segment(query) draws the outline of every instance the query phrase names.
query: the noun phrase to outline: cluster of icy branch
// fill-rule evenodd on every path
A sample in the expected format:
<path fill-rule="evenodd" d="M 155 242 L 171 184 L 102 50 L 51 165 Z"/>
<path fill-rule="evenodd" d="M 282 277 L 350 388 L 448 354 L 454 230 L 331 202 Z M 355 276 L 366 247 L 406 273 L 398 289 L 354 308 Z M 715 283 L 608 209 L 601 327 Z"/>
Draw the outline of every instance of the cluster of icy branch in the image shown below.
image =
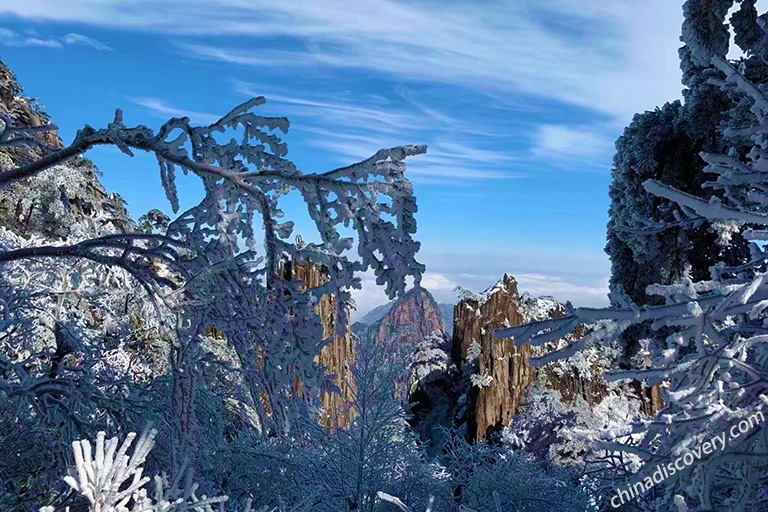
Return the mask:
<path fill-rule="evenodd" d="M 532 360 L 534 364 L 542 365 L 595 344 L 608 344 L 630 325 L 649 322 L 654 329 L 672 329 L 665 346 L 651 350 L 651 368 L 610 372 L 605 377 L 611 381 L 641 380 L 649 385 L 664 385 L 666 407 L 655 418 L 641 419 L 627 428 L 608 429 L 589 436 L 600 447 L 631 452 L 641 457 L 648 469 L 667 461 L 756 411 L 768 408 L 768 314 L 768 252 L 764 243 L 768 238 L 768 178 L 768 100 L 763 86 L 754 84 L 725 60 L 715 55 L 710 61 L 726 76 L 720 85 L 733 93 L 745 96 L 751 103 L 752 123 L 746 126 L 731 126 L 724 132 L 727 137 L 747 137 L 754 145 L 744 159 L 734 151 L 724 155 L 701 154 L 708 165 L 705 171 L 717 174 L 717 180 L 707 186 L 722 193 L 706 201 L 653 180 L 643 184 L 648 192 L 675 202 L 680 206 L 679 219 L 697 218 L 728 223 L 747 223 L 746 238 L 753 240 L 751 261 L 737 267 L 714 266 L 711 280 L 693 283 L 688 277 L 673 285 L 653 285 L 646 292 L 664 297 L 666 304 L 658 306 L 638 306 L 627 300 L 624 309 L 601 309 L 579 308 L 564 318 L 537 322 L 495 332 L 498 338 L 514 337 L 517 343 L 531 342 L 535 347 L 562 337 L 580 324 L 596 324 L 596 328 L 588 335 L 555 352 Z M 666 481 L 666 496 L 671 500 L 676 493 L 691 496 L 705 509 L 712 509 L 714 503 L 737 505 L 735 510 L 750 510 L 752 506 L 768 503 L 768 489 L 765 473 L 768 454 L 768 431 L 762 428 L 722 453 L 706 458 L 690 470 Z M 643 433 L 642 441 L 631 446 L 617 441 L 638 433 Z M 641 469 L 638 478 L 646 476 Z"/>
<path fill-rule="evenodd" d="M 72 443 L 75 463 L 73 473 L 63 478 L 69 486 L 87 499 L 89 503 L 89 512 L 169 512 L 180 511 L 209 512 L 224 512 L 223 503 L 227 501 L 227 496 L 211 498 L 196 496 L 197 486 L 192 480 L 192 471 L 187 473 L 184 487 L 179 486 L 183 474 L 179 473 L 169 487 L 161 476 L 154 476 L 155 488 L 154 499 L 148 495 L 145 485 L 150 481 L 149 477 L 143 476 L 143 465 L 153 445 L 157 430 L 151 429 L 145 431 L 139 438 L 132 454 L 127 454 L 135 437 L 136 433 L 129 433 L 118 449 L 119 441 L 117 437 L 106 440 L 105 432 L 98 432 L 94 451 L 88 439 Z M 40 512 L 54 512 L 54 506 L 41 507 Z M 250 512 L 250 501 L 243 511 Z"/>
<path fill-rule="evenodd" d="M 8 409 L 25 412 L 23 420 L 46 431 L 48 425 L 62 426 L 67 440 L 81 437 L 93 422 L 129 429 L 134 417 L 150 410 L 169 425 L 169 455 L 175 463 L 223 440 L 201 426 L 198 417 L 225 402 L 263 435 L 290 433 L 304 416 L 316 414 L 321 393 L 334 390 L 325 368 L 317 363 L 320 350 L 346 329 L 352 289 L 361 287 L 360 273 L 371 270 L 391 298 L 403 292 L 410 277 L 418 285 L 424 267 L 414 259 L 420 245 L 414 238 L 417 206 L 410 183 L 405 176 L 405 158 L 426 152 L 426 146 L 406 146 L 380 150 L 366 160 L 324 173 L 303 173 L 286 157 L 288 148 L 277 133 L 288 131 L 288 119 L 260 116 L 253 110 L 265 101 L 254 97 L 209 126 L 193 126 L 187 118 L 172 118 L 156 131 L 146 126 L 126 127 L 121 110 L 105 129 L 82 128 L 70 145 L 56 151 L 39 142 L 37 132 L 56 128 L 52 125 L 32 129 L 14 125 L 10 118 L 1 118 L 0 146 L 30 145 L 38 159 L 0 168 L 0 189 L 24 185 L 36 190 L 38 176 L 52 175 L 57 188 L 45 191 L 55 214 L 70 223 L 65 175 L 79 172 L 80 156 L 96 145 L 114 145 L 129 156 L 140 150 L 156 155 L 163 186 L 174 215 L 169 217 L 153 209 L 138 227 L 129 221 L 119 229 L 103 229 L 96 217 L 87 229 L 75 226 L 63 240 L 33 236 L 28 239 L 0 229 L 0 397 L 9 397 Z M 320 240 L 314 243 L 293 243 L 293 222 L 284 221 L 280 198 L 296 190 L 303 198 Z M 327 278 L 321 286 L 311 289 L 283 274 L 287 261 L 308 261 L 321 267 Z M 201 181 L 206 195 L 198 204 L 180 212 L 178 170 Z M 136 371 L 135 360 L 150 352 L 146 345 L 161 345 L 168 349 L 161 372 Z M 326 334 L 316 308 L 324 295 L 334 295 L 336 333 Z M 214 358 L 210 332 L 217 332 L 227 358 Z"/>

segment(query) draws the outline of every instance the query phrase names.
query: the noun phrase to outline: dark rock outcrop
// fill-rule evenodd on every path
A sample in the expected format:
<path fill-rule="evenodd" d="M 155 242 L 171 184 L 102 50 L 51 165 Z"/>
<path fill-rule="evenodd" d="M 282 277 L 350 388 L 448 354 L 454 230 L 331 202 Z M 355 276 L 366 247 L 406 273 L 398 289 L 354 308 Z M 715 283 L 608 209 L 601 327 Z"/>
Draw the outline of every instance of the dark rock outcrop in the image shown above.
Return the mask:
<path fill-rule="evenodd" d="M 398 299 L 369 313 L 364 319 L 368 321 L 377 316 L 370 326 L 358 321 L 353 327 L 356 335 L 375 345 L 394 347 L 399 351 L 396 357 L 406 358 L 403 376 L 397 383 L 398 394 L 404 403 L 408 403 L 411 415 L 410 424 L 423 442 L 429 454 L 436 455 L 449 438 L 454 425 L 454 418 L 460 391 L 460 378 L 455 367 L 450 364 L 450 339 L 447 334 L 440 306 L 426 289 L 417 286 Z"/>

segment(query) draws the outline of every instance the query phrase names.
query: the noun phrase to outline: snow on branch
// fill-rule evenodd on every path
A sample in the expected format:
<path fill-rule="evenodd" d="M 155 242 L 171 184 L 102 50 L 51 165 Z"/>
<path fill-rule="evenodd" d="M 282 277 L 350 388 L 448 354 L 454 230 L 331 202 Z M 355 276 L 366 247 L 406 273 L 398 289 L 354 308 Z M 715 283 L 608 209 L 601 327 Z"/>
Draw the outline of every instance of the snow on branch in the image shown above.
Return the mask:
<path fill-rule="evenodd" d="M 343 334 L 352 304 L 350 290 L 361 287 L 360 273 L 371 270 L 390 298 L 403 293 L 410 277 L 417 286 L 425 267 L 414 258 L 421 245 L 415 240 L 417 207 L 411 184 L 405 176 L 405 158 L 425 153 L 427 146 L 404 146 L 380 150 L 365 160 L 326 172 L 304 174 L 287 157 L 287 146 L 279 136 L 290 128 L 287 118 L 260 116 L 253 110 L 266 101 L 261 96 L 242 103 L 209 126 L 193 126 L 187 117 L 172 118 L 155 130 L 143 125 L 127 127 L 120 109 L 106 128 L 83 127 L 69 146 L 0 174 L 0 188 L 48 169 L 55 173 L 59 165 L 97 145 L 113 145 L 130 157 L 138 150 L 155 154 L 162 184 L 175 218 L 163 223 L 156 233 L 130 233 L 79 241 L 73 244 L 15 248 L 0 253 L 0 265 L 23 258 L 78 258 L 122 268 L 154 294 L 164 293 L 163 300 L 172 302 L 179 317 L 176 337 L 183 341 L 178 347 L 179 353 L 196 353 L 181 348 L 186 344 L 196 344 L 209 325 L 222 330 L 245 367 L 246 383 L 263 424 L 270 431 L 288 430 L 295 399 L 312 400 L 327 384 L 323 368 L 315 362 L 320 351 L 328 342 L 315 308 L 323 295 L 335 295 L 337 334 Z M 298 245 L 290 241 L 295 225 L 282 219 L 280 199 L 294 189 L 302 195 L 321 242 Z M 309 290 L 284 280 L 279 270 L 289 260 L 309 261 L 324 267 L 328 278 L 323 285 Z M 178 171 L 198 177 L 206 194 L 200 203 L 179 213 L 181 200 L 177 183 Z M 195 363 L 180 356 L 174 367 L 179 374 L 176 404 L 191 403 L 194 387 L 186 376 L 197 371 Z M 192 440 L 193 414 L 185 409 L 179 429 Z M 8 141 L 24 141 L 26 131 L 6 133 Z M 341 233 L 350 227 L 356 234 L 356 240 Z"/>
<path fill-rule="evenodd" d="M 75 465 L 70 474 L 64 477 L 65 482 L 89 501 L 89 512 L 171 512 L 180 511 L 209 512 L 224 511 L 223 504 L 228 500 L 227 496 L 209 498 L 204 495 L 197 497 L 197 484 L 193 483 L 191 471 L 187 473 L 185 486 L 180 488 L 181 472 L 169 486 L 160 476 L 155 476 L 155 494 L 153 499 L 149 496 L 145 486 L 151 479 L 143 474 L 143 465 L 155 443 L 156 429 L 146 429 L 139 438 L 132 453 L 128 454 L 136 433 L 129 433 L 121 445 L 117 437 L 106 440 L 104 431 L 98 433 L 94 449 L 88 440 L 74 441 L 73 446 Z M 42 507 L 39 512 L 53 512 L 55 507 Z M 243 511 L 250 512 L 250 499 Z M 219 505 L 215 510 L 212 505 Z"/>
<path fill-rule="evenodd" d="M 732 268 L 721 264 L 711 268 L 712 279 L 694 282 L 687 276 L 675 283 L 650 285 L 645 292 L 663 298 L 664 304 L 601 309 L 577 308 L 567 317 L 496 331 L 496 338 L 514 337 L 516 345 L 528 342 L 538 346 L 572 331 L 577 325 L 599 325 L 589 335 L 558 351 L 531 359 L 537 367 L 570 355 L 594 343 L 610 344 L 630 326 L 647 322 L 652 329 L 666 333 L 666 339 L 650 349 L 651 367 L 623 370 L 605 376 L 612 381 L 640 380 L 649 385 L 662 385 L 666 407 L 653 419 L 638 419 L 628 429 L 603 432 L 600 437 L 606 441 L 619 440 L 628 435 L 641 434 L 641 440 L 633 446 L 611 443 L 612 448 L 639 455 L 645 464 L 638 474 L 651 474 L 655 465 L 694 447 L 738 421 L 766 409 L 768 390 L 768 316 L 768 253 L 765 246 L 752 241 L 750 260 Z M 753 145 L 746 153 L 732 149 L 725 155 L 701 154 L 708 165 L 705 170 L 718 177 L 704 186 L 719 193 L 705 200 L 651 179 L 642 184 L 648 193 L 670 200 L 681 208 L 676 223 L 705 220 L 721 228 L 725 243 L 731 230 L 747 224 L 746 239 L 760 241 L 766 239 L 761 227 L 768 223 L 768 101 L 764 85 L 757 85 L 710 48 L 705 48 L 714 67 L 727 77 L 715 83 L 748 102 L 752 119 L 732 119 L 723 131 L 725 138 L 738 137 L 736 144 L 748 139 Z M 768 498 L 765 457 L 744 455 L 768 453 L 768 431 L 763 429 L 725 449 L 723 454 L 702 459 L 686 476 L 678 474 L 666 480 L 666 495 L 680 505 L 679 496 L 693 497 L 705 510 L 738 503 L 736 510 L 759 508 Z"/>
<path fill-rule="evenodd" d="M 32 146 L 49 153 L 54 150 L 48 146 L 40 138 L 33 136 L 36 134 L 53 131 L 59 129 L 56 125 L 51 123 L 40 126 L 34 126 L 22 127 L 16 126 L 12 118 L 5 114 L 0 113 L 0 147 L 22 146 Z"/>

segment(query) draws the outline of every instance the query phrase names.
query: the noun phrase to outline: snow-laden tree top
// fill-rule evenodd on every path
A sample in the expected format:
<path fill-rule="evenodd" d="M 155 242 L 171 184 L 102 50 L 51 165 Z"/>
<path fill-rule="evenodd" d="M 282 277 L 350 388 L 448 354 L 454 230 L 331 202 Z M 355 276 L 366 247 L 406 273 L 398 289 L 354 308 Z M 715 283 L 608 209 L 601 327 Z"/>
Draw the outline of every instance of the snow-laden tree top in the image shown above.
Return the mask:
<path fill-rule="evenodd" d="M 666 407 L 653 418 L 641 418 L 625 428 L 609 428 L 597 433 L 584 433 L 596 447 L 638 455 L 645 465 L 634 477 L 639 481 L 650 475 L 658 464 L 665 464 L 749 417 L 768 409 L 768 247 L 768 89 L 749 77 L 764 76 L 768 44 L 768 16 L 757 16 L 753 0 L 744 0 L 732 21 L 738 30 L 736 39 L 750 58 L 733 64 L 724 58 L 728 48 L 728 26 L 723 23 L 732 1 L 692 0 L 685 3 L 686 21 L 682 29 L 686 47 L 680 51 L 685 73 L 698 74 L 727 93 L 736 105 L 721 132 L 732 148 L 723 154 L 700 153 L 714 179 L 704 184 L 703 193 L 712 195 L 706 200 L 652 179 L 643 182 L 644 191 L 677 204 L 673 221 L 647 227 L 657 231 L 685 224 L 709 222 L 723 245 L 729 244 L 731 235 L 743 229 L 744 237 L 750 241 L 750 260 L 738 265 L 716 264 L 710 268 L 711 279 L 694 282 L 688 275 L 674 283 L 647 286 L 646 293 L 660 298 L 660 305 L 636 304 L 625 294 L 616 293 L 614 309 L 569 308 L 567 317 L 496 331 L 497 338 L 515 337 L 516 343 L 531 342 L 535 347 L 564 336 L 579 325 L 590 324 L 595 328 L 588 335 L 557 351 L 530 360 L 536 366 L 569 356 L 591 345 L 609 343 L 630 326 L 648 322 L 654 330 L 665 330 L 662 345 L 650 347 L 650 368 L 607 372 L 608 381 L 642 380 L 649 385 L 663 385 Z M 718 510 L 751 511 L 764 509 L 768 496 L 768 429 L 760 428 L 727 445 L 722 451 L 702 459 L 698 464 L 665 480 L 665 492 L 654 505 L 656 510 L 671 510 L 680 494 L 694 510 Z"/>

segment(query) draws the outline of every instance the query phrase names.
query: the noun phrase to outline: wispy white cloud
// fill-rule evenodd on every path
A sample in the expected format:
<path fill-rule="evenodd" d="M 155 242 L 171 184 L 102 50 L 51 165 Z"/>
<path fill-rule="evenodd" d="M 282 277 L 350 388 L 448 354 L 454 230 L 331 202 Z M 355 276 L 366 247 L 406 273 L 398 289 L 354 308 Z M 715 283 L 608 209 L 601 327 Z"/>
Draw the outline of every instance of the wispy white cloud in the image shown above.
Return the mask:
<path fill-rule="evenodd" d="M 90 37 L 76 33 L 67 33 L 62 39 L 63 43 L 69 45 L 84 45 L 100 51 L 112 51 L 113 49 L 105 44 Z"/>
<path fill-rule="evenodd" d="M 469 1 L 445 3 L 432 0 L 417 3 L 391 0 L 369 0 L 352 4 L 329 0 L 295 0 L 288 2 L 268 2 L 264 0 L 140 0 L 128 3 L 118 0 L 38 0 L 25 2 L 3 2 L 0 12 L 38 20 L 66 21 L 194 37 L 237 36 L 260 38 L 275 36 L 291 38 L 296 42 L 289 50 L 264 50 L 247 41 L 223 45 L 216 41 L 188 41 L 183 48 L 189 55 L 247 65 L 316 66 L 369 70 L 401 78 L 440 82 L 497 93 L 499 97 L 524 93 L 570 103 L 628 121 L 634 112 L 650 108 L 681 95 L 676 47 L 682 17 L 680 3 L 662 0 L 604 2 L 599 8 L 592 0 L 543 0 L 536 2 L 493 0 L 479 4 Z M 570 28 L 558 28 L 551 19 L 563 19 Z"/>
<path fill-rule="evenodd" d="M 455 2 L 390 0 L 368 0 L 351 4 L 330 0 L 293 0 L 289 2 L 270 2 L 263 0 L 85 0 L 38 0 L 0 4 L 0 15 L 10 14 L 40 21 L 50 20 L 165 34 L 184 56 L 228 63 L 241 68 L 339 72 L 370 72 L 392 79 L 406 108 L 391 109 L 369 98 L 309 95 L 286 83 L 277 95 L 244 82 L 235 83 L 239 92 L 264 96 L 279 104 L 289 118 L 323 131 L 323 138 L 309 143 L 337 150 L 342 157 L 363 157 L 381 147 L 409 143 L 428 143 L 429 153 L 412 167 L 414 177 L 426 183 L 456 183 L 461 179 L 499 179 L 519 176 L 518 164 L 545 162 L 561 169 L 608 171 L 614 141 L 633 114 L 679 97 L 681 88 L 677 48 L 682 16 L 680 3 L 667 0 L 596 2 L 589 0 L 490 1 L 479 4 L 469 0 Z M 528 133 L 521 138 L 527 150 L 507 141 L 509 133 L 500 134 L 482 118 L 469 118 L 465 107 L 457 117 L 452 110 L 435 108 L 451 102 L 424 102 L 413 90 L 425 83 L 466 91 L 487 100 L 481 108 L 510 112 L 507 126 L 552 101 L 587 109 L 587 114 L 578 126 L 563 120 L 527 126 Z M 487 151 L 466 137 L 493 138 L 509 151 Z M 56 46 L 64 41 L 29 36 L 29 44 Z M 69 39 L 96 48 L 101 44 L 83 36 Z M 351 138 L 351 134 L 364 134 L 373 144 Z M 454 144 L 473 149 L 474 160 Z"/>
<path fill-rule="evenodd" d="M 317 59 L 310 55 L 306 55 L 293 51 L 269 49 L 264 49 L 258 52 L 248 51 L 241 51 L 237 49 L 215 46 L 211 44 L 193 43 L 178 40 L 174 40 L 174 44 L 181 50 L 188 54 L 198 58 L 219 61 L 246 66 L 259 67 L 277 66 L 298 68 L 299 67 L 314 66 L 318 64 Z"/>
<path fill-rule="evenodd" d="M 358 104 L 348 98 L 329 97 L 317 98 L 317 93 L 312 97 L 300 97 L 271 92 L 255 86 L 247 82 L 237 81 L 235 85 L 235 91 L 250 96 L 264 96 L 268 102 L 280 103 L 282 112 L 289 116 L 296 115 L 312 120 L 314 125 L 320 124 L 333 127 L 337 130 L 341 128 L 348 128 L 358 132 L 362 129 L 375 132 L 394 134 L 402 133 L 403 130 L 412 130 L 426 129 L 428 125 L 420 117 L 408 112 L 398 112 L 391 108 L 378 108 L 371 106 Z"/>
<path fill-rule="evenodd" d="M 584 170 L 589 168 L 598 169 L 604 172 L 606 168 L 610 168 L 611 158 L 615 151 L 614 146 L 615 135 L 609 130 L 602 126 L 576 126 L 543 124 L 539 126 L 532 139 L 532 154 L 535 158 L 555 165 L 559 167 L 570 167 L 576 165 L 578 170 Z"/>
<path fill-rule="evenodd" d="M 61 42 L 55 39 L 42 38 L 32 35 L 22 34 L 0 27 L 0 43 L 6 46 L 19 47 L 29 46 L 55 48 L 62 48 L 63 46 Z"/>
<path fill-rule="evenodd" d="M 426 155 L 408 161 L 409 175 L 414 181 L 429 184 L 455 185 L 469 180 L 506 179 L 518 177 L 513 168 L 522 159 L 507 150 L 493 150 L 476 147 L 474 139 L 469 142 L 461 141 L 455 130 L 446 129 L 434 120 L 444 120 L 450 117 L 432 107 L 430 115 L 424 115 L 423 109 L 407 110 L 382 98 L 372 98 L 363 106 L 361 100 L 328 93 L 313 92 L 303 96 L 275 93 L 243 81 L 236 81 L 234 85 L 237 92 L 250 96 L 265 96 L 268 104 L 277 103 L 280 113 L 292 119 L 292 130 L 308 134 L 307 144 L 335 154 L 339 164 L 367 158 L 381 148 L 410 144 L 428 144 L 428 150 Z M 467 133 L 461 131 L 461 137 L 467 138 Z"/>
<path fill-rule="evenodd" d="M 515 274 L 521 292 L 526 291 L 534 296 L 551 295 L 563 302 L 569 300 L 578 305 L 598 305 L 607 306 L 607 297 L 609 290 L 607 278 L 594 282 L 585 284 L 572 282 L 560 276 L 548 274 L 528 273 Z"/>
<path fill-rule="evenodd" d="M 430 291 L 452 291 L 458 284 L 446 276 L 442 274 L 428 271 L 423 275 L 421 283 L 422 287 L 423 287 Z"/>
<path fill-rule="evenodd" d="M 42 47 L 60 49 L 65 46 L 78 45 L 82 45 L 89 46 L 97 50 L 112 50 L 110 47 L 94 39 L 81 34 L 69 33 L 64 36 L 59 38 L 51 37 L 47 38 L 41 36 L 33 31 L 26 31 L 23 33 L 16 32 L 9 29 L 0 27 L 0 44 L 7 46 L 18 47 Z"/>
<path fill-rule="evenodd" d="M 191 121 L 200 123 L 209 124 L 216 122 L 222 116 L 217 116 L 212 114 L 182 109 L 170 106 L 161 99 L 150 97 L 128 97 L 130 101 L 145 108 L 158 117 L 164 118 L 177 117 L 189 117 Z"/>
<path fill-rule="evenodd" d="M 413 181 L 422 183 L 450 185 L 466 184 L 466 180 L 494 180 L 519 178 L 520 174 L 487 164 L 473 158 L 472 148 L 463 148 L 463 153 L 451 153 L 457 151 L 455 144 L 449 144 L 449 149 L 445 149 L 441 143 L 431 143 L 418 137 L 403 137 L 395 138 L 373 135 L 356 135 L 332 132 L 325 129 L 316 129 L 304 127 L 295 129 L 317 134 L 319 136 L 308 139 L 308 144 L 325 150 L 337 155 L 339 165 L 350 160 L 361 160 L 370 156 L 382 148 L 406 144 L 428 142 L 427 154 L 411 158 L 407 161 L 408 175 Z M 498 158 L 505 155 L 499 151 Z"/>

